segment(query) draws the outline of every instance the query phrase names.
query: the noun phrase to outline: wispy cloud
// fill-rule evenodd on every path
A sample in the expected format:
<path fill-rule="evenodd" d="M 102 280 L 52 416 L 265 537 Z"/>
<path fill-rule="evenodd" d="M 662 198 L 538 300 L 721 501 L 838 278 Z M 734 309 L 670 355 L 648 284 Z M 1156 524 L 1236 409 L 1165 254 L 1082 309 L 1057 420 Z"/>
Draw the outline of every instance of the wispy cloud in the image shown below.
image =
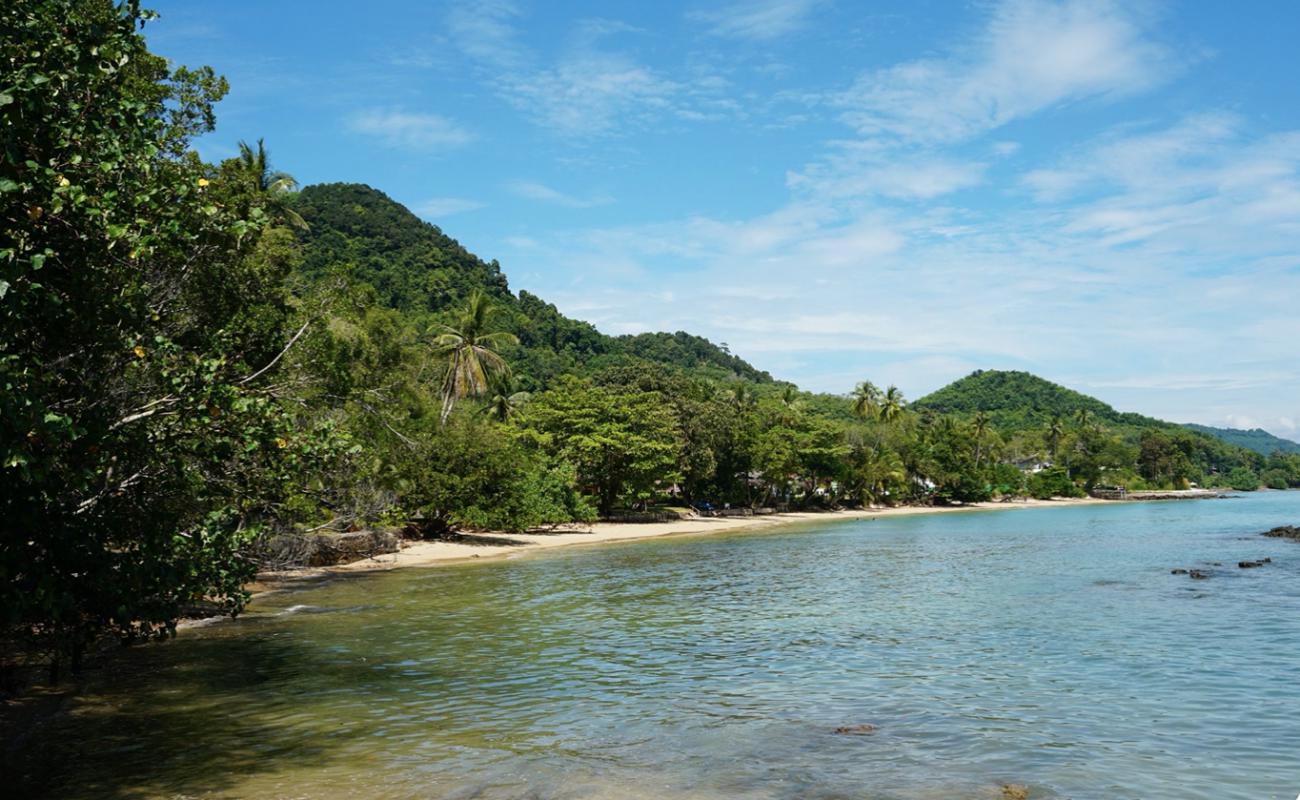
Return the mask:
<path fill-rule="evenodd" d="M 621 54 L 588 52 L 567 57 L 550 68 L 527 74 L 504 78 L 499 84 L 509 100 L 537 122 L 563 136 L 584 137 L 611 133 L 621 126 L 658 117 L 671 108 L 673 98 L 679 91 L 679 85 Z"/>
<path fill-rule="evenodd" d="M 768 41 L 791 33 L 803 27 L 821 0 L 747 0 L 713 10 L 692 12 L 687 16 L 692 20 L 705 23 L 712 34 L 724 37 L 761 41 Z"/>
<path fill-rule="evenodd" d="M 584 198 L 564 193 L 541 183 L 530 181 L 516 181 L 507 185 L 507 189 L 514 195 L 526 199 L 564 207 L 582 209 L 611 204 L 614 200 L 607 196 L 599 196 L 588 198 Z"/>
<path fill-rule="evenodd" d="M 476 61 L 511 68 L 520 68 L 529 58 L 514 23 L 522 15 L 516 4 L 502 0 L 480 0 L 479 2 L 454 4 L 447 18 L 449 33 L 456 47 Z"/>
<path fill-rule="evenodd" d="M 486 204 L 480 201 L 465 198 L 449 197 L 441 197 L 430 199 L 416 205 L 413 210 L 421 217 L 434 219 L 484 208 Z"/>
<path fill-rule="evenodd" d="M 832 99 L 844 112 L 844 119 L 865 135 L 895 137 L 914 143 L 952 141 L 1000 127 L 1008 122 L 1061 104 L 1091 98 L 1127 95 L 1142 91 L 1167 79 L 1177 64 L 1170 51 L 1145 35 L 1141 18 L 1130 12 L 1127 4 L 1073 0 L 1037 2 L 1014 0 L 1001 4 L 973 45 L 957 48 L 945 57 L 909 61 L 861 76 L 852 88 Z"/>
<path fill-rule="evenodd" d="M 472 133 L 451 120 L 435 114 L 409 112 L 396 109 L 369 109 L 355 113 L 349 121 L 349 128 L 354 131 L 375 137 L 389 146 L 427 152 L 454 149 L 468 144 L 476 138 Z"/>

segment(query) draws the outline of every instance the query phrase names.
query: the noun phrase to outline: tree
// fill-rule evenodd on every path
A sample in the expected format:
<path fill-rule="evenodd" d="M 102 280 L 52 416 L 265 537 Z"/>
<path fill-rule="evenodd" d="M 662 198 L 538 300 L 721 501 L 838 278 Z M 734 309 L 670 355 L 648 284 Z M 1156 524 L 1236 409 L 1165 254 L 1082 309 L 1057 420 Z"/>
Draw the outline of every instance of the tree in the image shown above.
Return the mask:
<path fill-rule="evenodd" d="M 877 416 L 883 397 L 879 388 L 869 381 L 863 381 L 856 385 L 851 395 L 854 415 L 861 419 L 873 418 Z"/>
<path fill-rule="evenodd" d="M 483 412 L 497 421 L 503 423 L 513 421 L 519 414 L 532 395 L 527 392 L 510 392 L 508 388 L 501 388 L 488 402 L 483 408 Z"/>
<path fill-rule="evenodd" d="M 677 468 L 680 443 L 672 411 L 658 393 L 596 386 L 589 382 L 566 376 L 551 390 L 535 395 L 519 425 L 528 437 L 543 451 L 576 467 L 578 484 L 596 497 L 600 513 L 607 516 L 619 501 L 644 501 L 680 478 Z"/>
<path fill-rule="evenodd" d="M 251 179 L 254 193 L 262 199 L 274 220 L 286 222 L 294 227 L 305 230 L 309 227 L 305 221 L 289 203 L 288 198 L 297 186 L 297 181 L 288 173 L 272 170 L 263 139 L 259 138 L 255 149 L 243 141 L 239 142 L 239 154 L 238 162 L 246 176 Z"/>
<path fill-rule="evenodd" d="M 1058 415 L 1053 415 L 1049 421 L 1045 431 L 1045 437 L 1049 452 L 1053 460 L 1057 458 L 1061 440 L 1065 434 L 1065 427 L 1061 417 Z"/>
<path fill-rule="evenodd" d="M 281 488 L 297 478 L 299 444 L 308 435 L 293 427 L 269 378 L 297 337 L 285 333 L 289 310 L 282 286 L 289 252 L 263 239 L 262 200 L 199 159 L 188 147 L 192 138 L 214 127 L 213 103 L 226 92 L 226 83 L 208 70 L 173 69 L 147 49 L 138 29 L 148 17 L 134 0 L 51 0 L 0 5 L 0 63 L 6 64 L 0 105 L 0 387 L 0 634 L 47 654 L 53 677 L 70 658 L 74 670 L 88 642 L 105 630 L 129 640 L 169 634 L 182 607 L 201 601 L 235 614 L 247 600 L 242 585 L 256 567 L 244 552 L 281 502 Z"/>
<path fill-rule="evenodd" d="M 976 468 L 980 466 L 982 459 L 982 446 L 989 429 L 991 422 L 989 415 L 983 411 L 978 411 L 972 419 L 972 432 L 974 437 L 975 447 L 975 452 L 974 456 Z"/>
<path fill-rule="evenodd" d="M 879 417 L 881 421 L 890 424 L 896 422 L 902 415 L 906 406 L 902 392 L 896 386 L 890 385 L 879 402 Z"/>
<path fill-rule="evenodd" d="M 463 398 L 481 396 L 489 390 L 493 380 L 509 379 L 511 369 L 497 351 L 506 344 L 518 344 L 518 338 L 507 332 L 489 330 L 498 309 L 483 292 L 475 290 L 471 295 L 456 324 L 442 326 L 444 331 L 434 339 L 434 352 L 447 361 L 440 389 L 442 400 L 441 422 L 445 423 L 456 401 Z"/>

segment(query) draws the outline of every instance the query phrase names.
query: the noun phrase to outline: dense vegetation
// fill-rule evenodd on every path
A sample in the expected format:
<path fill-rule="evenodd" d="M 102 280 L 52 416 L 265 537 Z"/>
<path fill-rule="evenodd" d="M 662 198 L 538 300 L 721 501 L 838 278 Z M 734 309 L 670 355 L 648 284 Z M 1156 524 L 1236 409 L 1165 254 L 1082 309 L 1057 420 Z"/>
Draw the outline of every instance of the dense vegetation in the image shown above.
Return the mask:
<path fill-rule="evenodd" d="M 1241 447 L 1266 456 L 1276 452 L 1292 454 L 1300 454 L 1300 443 L 1279 437 L 1259 428 L 1247 430 L 1218 428 L 1191 423 L 1185 423 L 1185 427 L 1198 432 L 1213 436 L 1235 446 Z"/>
<path fill-rule="evenodd" d="M 214 125 L 213 107 L 227 85 L 209 70 L 173 69 L 146 50 L 139 6 L 100 0 L 20 0 L 4 5 L 0 121 L 5 133 L 0 171 L 0 511 L 0 664 L 47 662 L 55 672 L 105 631 L 129 640 L 167 634 L 185 608 L 199 603 L 235 614 L 246 600 L 243 588 L 270 542 L 303 533 L 393 525 L 417 536 L 440 536 L 465 527 L 516 531 L 656 504 L 829 507 L 836 505 L 970 502 L 998 497 L 1075 495 L 1099 483 L 1157 487 L 1223 483 L 1241 488 L 1300 485 L 1300 456 L 1255 454 L 1193 431 L 1130 414 L 1022 373 L 977 373 L 910 406 L 896 388 L 861 383 L 850 396 L 813 395 L 776 381 L 719 346 L 686 333 L 609 337 L 526 292 L 512 293 L 498 264 L 483 261 L 376 190 L 346 183 L 296 189 L 291 177 L 273 171 L 260 141 L 221 165 L 202 162 L 189 143 Z"/>

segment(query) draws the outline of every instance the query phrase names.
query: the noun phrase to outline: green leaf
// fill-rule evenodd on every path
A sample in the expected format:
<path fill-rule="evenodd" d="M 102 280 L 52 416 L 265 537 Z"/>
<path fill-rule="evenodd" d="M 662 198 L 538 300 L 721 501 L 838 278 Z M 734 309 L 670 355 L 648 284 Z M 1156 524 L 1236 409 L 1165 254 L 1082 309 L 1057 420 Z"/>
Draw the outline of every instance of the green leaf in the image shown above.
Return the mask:
<path fill-rule="evenodd" d="M 4 280 L 0 278 L 0 299 L 4 298 L 11 284 Z"/>
<path fill-rule="evenodd" d="M 4 106 L 10 104 L 14 101 L 12 96 L 7 93 L 0 93 L 0 106 Z"/>

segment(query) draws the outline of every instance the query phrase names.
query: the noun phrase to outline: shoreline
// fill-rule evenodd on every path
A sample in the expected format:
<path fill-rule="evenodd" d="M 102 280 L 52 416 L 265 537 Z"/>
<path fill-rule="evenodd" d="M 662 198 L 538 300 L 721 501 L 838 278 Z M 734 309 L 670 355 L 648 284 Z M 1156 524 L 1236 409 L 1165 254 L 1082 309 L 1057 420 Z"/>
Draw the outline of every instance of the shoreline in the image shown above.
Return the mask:
<path fill-rule="evenodd" d="M 848 521 L 889 517 L 1014 510 L 1133 502 L 1086 497 L 1045 500 L 1029 499 L 1001 502 L 992 501 L 956 506 L 903 506 L 816 512 L 785 512 L 757 517 L 699 517 L 651 523 L 597 522 L 587 526 L 562 526 L 556 530 L 515 534 L 487 532 L 469 534 L 475 542 L 427 541 L 414 542 L 393 553 L 383 554 L 344 564 L 260 573 L 250 587 L 254 598 L 281 591 L 295 584 L 340 575 L 361 575 L 401 569 L 425 568 L 511 559 L 557 548 L 607 544 L 656 538 L 696 536 L 754 531 L 803 523 Z M 207 620 L 182 621 L 178 628 L 206 624 Z"/>

